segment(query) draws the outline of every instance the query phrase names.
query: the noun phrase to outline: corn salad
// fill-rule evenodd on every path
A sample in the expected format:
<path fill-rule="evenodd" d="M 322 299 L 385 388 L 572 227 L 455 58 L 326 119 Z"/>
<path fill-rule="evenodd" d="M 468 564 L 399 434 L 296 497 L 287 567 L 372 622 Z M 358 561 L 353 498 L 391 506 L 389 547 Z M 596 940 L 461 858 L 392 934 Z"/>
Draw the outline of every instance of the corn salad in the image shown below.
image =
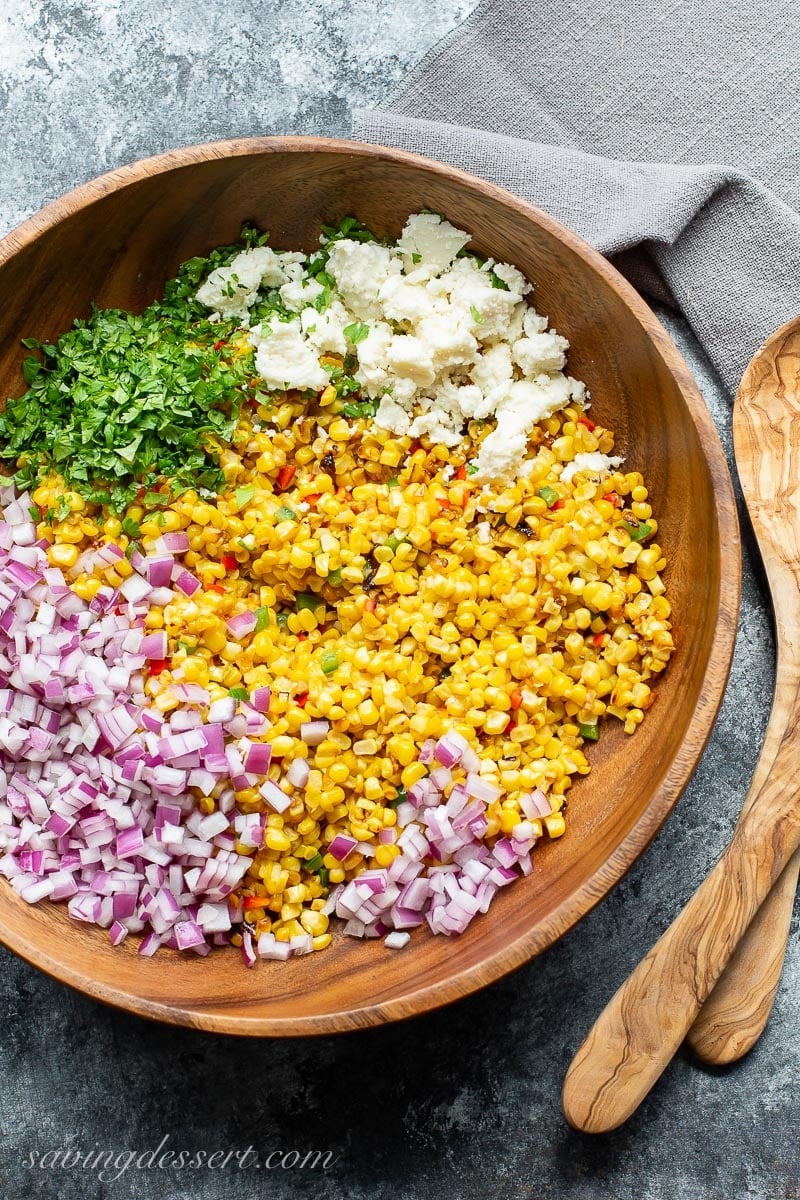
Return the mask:
<path fill-rule="evenodd" d="M 469 440 L 457 452 L 396 437 L 362 419 L 344 420 L 324 392 L 317 406 L 293 393 L 274 406 L 253 405 L 239 421 L 234 440 L 219 450 L 226 488 L 214 498 L 188 491 L 153 513 L 133 503 L 122 519 L 95 510 L 53 476 L 32 494 L 43 512 L 64 498 L 70 515 L 37 531 L 52 542 L 50 561 L 74 574 L 82 551 L 101 540 L 129 545 L 122 526 L 139 528 L 142 552 L 152 551 L 163 534 L 185 529 L 190 541 L 185 562 L 203 583 L 203 591 L 150 610 L 146 626 L 168 633 L 169 655 L 153 665 L 145 687 L 163 714 L 178 705 L 169 685 L 186 681 L 207 687 L 213 699 L 270 685 L 271 778 L 280 783 L 294 758 L 307 758 L 311 775 L 283 814 L 269 813 L 262 848 L 255 850 L 240 898 L 257 933 L 272 931 L 279 942 L 309 932 L 318 950 L 331 942 L 324 902 L 328 887 L 356 876 L 368 862 L 387 867 L 400 851 L 378 835 L 396 824 L 396 800 L 428 772 L 418 758 L 424 741 L 456 729 L 478 752 L 483 776 L 503 791 L 488 809 L 487 841 L 522 822 L 519 795 L 538 787 L 549 796 L 553 813 L 536 824 L 536 833 L 558 838 L 565 831 L 564 798 L 575 777 L 590 771 L 584 747 L 606 713 L 633 733 L 654 700 L 653 683 L 668 661 L 673 647 L 655 520 L 641 474 L 617 471 L 602 479 L 580 471 L 564 484 L 560 470 L 579 453 L 612 450 L 613 435 L 572 406 L 542 423 L 533 436 L 534 470 L 503 489 L 472 487 L 465 466 L 485 435 L 479 422 L 469 426 Z M 104 583 L 117 587 L 133 568 L 126 559 L 74 579 L 73 588 L 88 601 Z M 237 613 L 257 609 L 262 615 L 258 631 L 242 643 L 229 637 L 226 621 Z M 299 727 L 318 717 L 331 722 L 330 732 L 315 748 L 305 745 Z M 343 864 L 326 849 L 338 834 L 351 835 L 361 846 Z M 243 813 L 267 808 L 256 787 L 235 795 Z M 214 812 L 218 796 L 198 796 L 201 811 Z"/>

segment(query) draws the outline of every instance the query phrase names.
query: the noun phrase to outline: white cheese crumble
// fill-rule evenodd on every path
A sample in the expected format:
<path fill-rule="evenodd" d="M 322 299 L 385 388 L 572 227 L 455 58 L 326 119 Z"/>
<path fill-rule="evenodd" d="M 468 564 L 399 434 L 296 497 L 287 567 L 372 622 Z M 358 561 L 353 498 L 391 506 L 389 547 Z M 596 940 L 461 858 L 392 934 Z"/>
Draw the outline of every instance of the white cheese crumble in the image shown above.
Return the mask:
<path fill-rule="evenodd" d="M 322 283 L 310 274 L 304 255 L 256 247 L 239 253 L 228 266 L 213 271 L 196 295 L 217 317 L 234 318 L 250 324 L 250 310 L 266 290 L 276 314 L 252 327 L 249 338 L 256 349 L 256 370 L 268 388 L 322 391 L 331 377 L 319 360 L 324 353 L 354 356 L 352 372 L 363 398 L 376 402 L 375 424 L 401 436 L 422 437 L 451 448 L 461 444 L 469 420 L 492 419 L 496 425 L 483 441 L 469 472 L 477 484 L 515 478 L 524 468 L 529 438 L 535 425 L 572 401 L 585 405 L 586 387 L 564 373 L 568 344 L 526 300 L 533 287 L 516 267 L 463 253 L 472 237 L 433 212 L 410 215 L 395 246 L 339 236 L 322 245 L 327 254 Z M 608 471 L 622 461 L 598 453 L 581 455 L 561 473 L 566 481 L 577 470 Z"/>
<path fill-rule="evenodd" d="M 576 472 L 588 472 L 602 477 L 611 473 L 623 463 L 623 458 L 616 456 L 608 456 L 598 451 L 578 453 L 573 460 L 565 464 L 561 472 L 561 479 L 566 482 L 570 482 Z"/>

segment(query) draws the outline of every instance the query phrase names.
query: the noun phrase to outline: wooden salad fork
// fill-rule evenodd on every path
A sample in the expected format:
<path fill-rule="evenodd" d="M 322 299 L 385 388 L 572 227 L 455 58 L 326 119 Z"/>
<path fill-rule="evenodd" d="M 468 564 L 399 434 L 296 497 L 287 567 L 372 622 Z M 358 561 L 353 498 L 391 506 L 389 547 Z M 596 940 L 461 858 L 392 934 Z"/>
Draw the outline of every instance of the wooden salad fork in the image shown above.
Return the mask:
<path fill-rule="evenodd" d="M 617 1127 L 630 1116 L 661 1075 L 720 981 L 721 991 L 695 1028 L 690 1041 L 705 1056 L 728 1054 L 714 1061 L 728 1061 L 751 1046 L 766 1023 L 780 974 L 800 857 L 800 797 L 797 778 L 800 765 L 800 319 L 793 320 L 772 336 L 748 365 L 734 407 L 735 450 L 743 491 L 765 565 L 775 612 L 778 679 L 767 739 L 731 843 L 695 895 L 607 1005 L 577 1053 L 566 1076 L 563 1095 L 564 1112 L 572 1126 L 588 1132 L 604 1132 Z M 730 961 L 757 916 L 758 921 L 734 962 Z M 730 962 L 732 975 L 720 979 Z"/>

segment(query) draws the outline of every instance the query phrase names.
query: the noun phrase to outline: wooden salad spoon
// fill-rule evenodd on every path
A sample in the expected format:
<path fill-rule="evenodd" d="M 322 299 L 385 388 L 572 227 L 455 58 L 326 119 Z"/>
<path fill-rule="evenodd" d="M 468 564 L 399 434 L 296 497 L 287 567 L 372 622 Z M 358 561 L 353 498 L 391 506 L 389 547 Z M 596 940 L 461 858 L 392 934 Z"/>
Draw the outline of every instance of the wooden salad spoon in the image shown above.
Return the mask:
<path fill-rule="evenodd" d="M 731 842 L 695 895 L 607 1005 L 577 1053 L 566 1076 L 563 1094 L 564 1113 L 571 1125 L 587 1132 L 605 1132 L 617 1127 L 632 1114 L 668 1065 L 783 871 L 770 913 L 760 919 L 761 935 L 770 940 L 758 950 L 771 965 L 759 964 L 751 989 L 766 985 L 768 993 L 752 991 L 752 1002 L 732 1006 L 737 1014 L 747 1009 L 753 1016 L 746 1039 L 761 1032 L 772 1002 L 785 946 L 788 899 L 797 875 L 793 858 L 800 847 L 800 798 L 796 795 L 800 758 L 800 382 L 800 319 L 795 319 L 772 336 L 750 363 L 736 397 L 734 412 L 735 447 L 742 487 L 764 562 L 776 616 L 778 679 L 767 744 L 757 768 L 763 786 L 750 789 Z M 751 946 L 742 962 L 753 964 L 758 954 Z M 779 736 L 782 722 L 783 732 L 771 765 L 768 756 Z"/>

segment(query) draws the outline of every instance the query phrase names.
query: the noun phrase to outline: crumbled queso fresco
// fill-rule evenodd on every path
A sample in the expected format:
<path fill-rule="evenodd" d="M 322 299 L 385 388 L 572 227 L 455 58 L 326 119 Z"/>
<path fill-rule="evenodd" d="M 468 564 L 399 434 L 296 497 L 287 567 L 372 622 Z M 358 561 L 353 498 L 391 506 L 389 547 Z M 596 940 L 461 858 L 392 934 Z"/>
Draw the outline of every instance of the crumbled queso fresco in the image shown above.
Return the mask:
<path fill-rule="evenodd" d="M 378 403 L 373 422 L 399 435 L 424 436 L 450 447 L 460 444 L 466 421 L 483 418 L 496 421 L 496 428 L 484 439 L 472 469 L 476 482 L 510 479 L 524 472 L 528 438 L 535 424 L 573 400 L 586 403 L 586 386 L 564 373 L 568 344 L 526 300 L 533 287 L 515 266 L 462 253 L 471 237 L 432 212 L 410 216 L 396 246 L 343 238 L 330 244 L 326 272 L 336 285 L 329 290 L 308 272 L 305 255 L 257 246 L 239 253 L 228 266 L 213 271 L 197 293 L 198 300 L 224 318 L 237 317 L 249 328 L 256 354 L 256 369 L 268 389 L 324 390 L 330 378 L 319 358 L 326 353 L 356 355 L 355 378 L 362 394 Z M 265 319 L 251 320 L 258 289 L 276 289 L 281 307 Z M 569 465 L 605 471 L 622 461 L 593 453 L 591 463 Z"/>

